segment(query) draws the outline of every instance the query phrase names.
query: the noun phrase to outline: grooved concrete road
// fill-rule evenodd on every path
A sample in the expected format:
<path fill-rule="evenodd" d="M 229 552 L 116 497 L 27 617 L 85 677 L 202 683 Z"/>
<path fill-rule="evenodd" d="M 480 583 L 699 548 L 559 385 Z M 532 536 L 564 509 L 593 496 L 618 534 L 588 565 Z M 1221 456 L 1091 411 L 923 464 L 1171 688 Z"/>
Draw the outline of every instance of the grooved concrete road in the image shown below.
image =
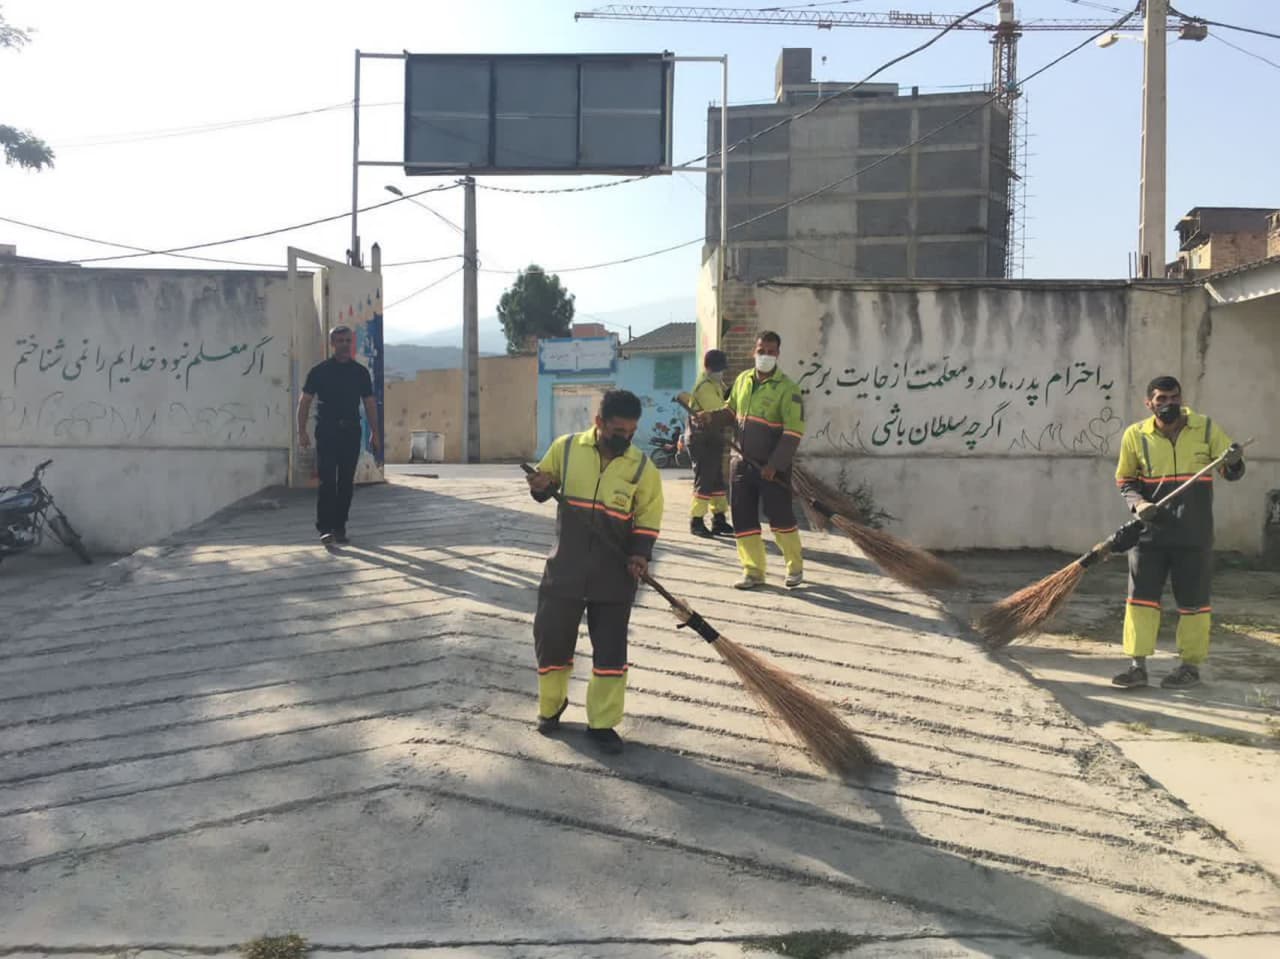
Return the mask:
<path fill-rule="evenodd" d="M 1273 879 L 1012 668 L 975 650 L 933 600 L 888 582 L 839 539 L 808 537 L 808 589 L 736 594 L 731 543 L 695 541 L 684 530 L 685 485 L 668 482 L 668 520 L 655 573 L 728 635 L 788 666 L 837 703 L 887 763 L 857 783 L 837 783 L 776 737 L 710 648 L 680 631 L 658 597 L 645 591 L 633 622 L 625 756 L 602 759 L 580 735 L 584 676 L 575 681 L 569 731 L 554 740 L 535 735 L 530 626 L 540 568 L 553 536 L 552 511 L 523 496 L 521 483 L 477 475 L 435 480 L 407 476 L 358 494 L 351 546 L 328 554 L 313 543 L 307 496 L 274 493 L 124 562 L 102 585 L 43 614 L 13 614 L 0 649 L 0 954 L 153 949 L 217 951 L 262 933 L 298 930 L 324 951 L 367 949 L 459 956 L 740 956 L 753 937 L 835 928 L 863 938 L 848 956 L 1055 955 L 1047 929 L 1136 954 L 1159 953 L 1173 936 L 1195 955 L 1269 955 L 1280 939 L 1280 897 Z"/>

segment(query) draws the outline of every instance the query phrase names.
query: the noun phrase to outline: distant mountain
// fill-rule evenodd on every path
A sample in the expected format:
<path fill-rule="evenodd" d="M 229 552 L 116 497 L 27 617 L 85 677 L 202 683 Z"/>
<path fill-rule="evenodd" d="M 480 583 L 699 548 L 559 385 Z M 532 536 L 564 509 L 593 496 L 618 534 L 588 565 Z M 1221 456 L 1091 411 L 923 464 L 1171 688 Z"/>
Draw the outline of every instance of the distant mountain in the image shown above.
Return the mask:
<path fill-rule="evenodd" d="M 462 348 L 453 346 L 427 346 L 416 344 L 385 344 L 384 349 L 384 374 L 388 377 L 398 376 L 407 379 L 413 379 L 418 371 L 462 368 Z M 494 355 L 490 352 L 481 350 L 481 356 Z"/>
<path fill-rule="evenodd" d="M 689 322 L 695 320 L 695 301 L 692 296 L 658 301 L 626 309 L 595 313 L 578 312 L 575 318 L 579 323 L 602 322 L 625 341 L 629 335 L 638 336 L 670 322 Z M 461 366 L 461 329 L 457 328 L 408 338 L 386 346 L 388 369 L 409 370 L 408 377 L 418 369 L 456 368 Z M 506 339 L 496 315 L 479 318 L 479 349 L 482 355 L 506 355 Z M 428 348 L 439 352 L 396 354 L 401 347 Z M 417 362 L 430 362 L 437 365 L 411 367 Z"/>

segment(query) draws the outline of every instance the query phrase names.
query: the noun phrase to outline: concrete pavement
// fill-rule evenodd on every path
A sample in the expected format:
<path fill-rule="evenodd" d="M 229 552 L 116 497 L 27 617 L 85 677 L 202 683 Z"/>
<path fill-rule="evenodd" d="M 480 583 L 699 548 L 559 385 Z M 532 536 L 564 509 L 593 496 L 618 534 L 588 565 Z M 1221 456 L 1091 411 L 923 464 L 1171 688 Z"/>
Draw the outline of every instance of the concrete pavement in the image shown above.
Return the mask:
<path fill-rule="evenodd" d="M 565 735 L 550 740 L 533 733 L 532 613 L 538 576 L 553 535 L 552 508 L 530 502 L 517 478 L 464 473 L 436 480 L 407 476 L 358 493 L 350 546 L 327 553 L 314 542 L 308 496 L 272 493 L 134 557 L 85 595 L 65 595 L 0 640 L 0 954 L 153 949 L 216 951 L 265 932 L 299 931 L 321 950 L 489 956 L 737 956 L 761 937 L 831 928 L 856 936 L 845 955 L 1053 955 L 1114 946 L 1122 956 L 1158 953 L 1175 937 L 1192 955 L 1249 955 L 1280 930 L 1280 897 L 1270 876 L 1023 676 L 971 646 L 936 601 L 888 582 L 839 539 L 810 537 L 807 590 L 734 593 L 733 544 L 693 540 L 685 531 L 686 484 L 669 481 L 667 523 L 654 573 L 728 635 L 787 666 L 836 703 L 887 763 L 856 783 L 834 782 L 771 730 L 709 647 L 680 630 L 659 598 L 645 590 L 633 620 L 625 756 L 603 759 L 580 736 L 585 667 L 578 671 Z"/>

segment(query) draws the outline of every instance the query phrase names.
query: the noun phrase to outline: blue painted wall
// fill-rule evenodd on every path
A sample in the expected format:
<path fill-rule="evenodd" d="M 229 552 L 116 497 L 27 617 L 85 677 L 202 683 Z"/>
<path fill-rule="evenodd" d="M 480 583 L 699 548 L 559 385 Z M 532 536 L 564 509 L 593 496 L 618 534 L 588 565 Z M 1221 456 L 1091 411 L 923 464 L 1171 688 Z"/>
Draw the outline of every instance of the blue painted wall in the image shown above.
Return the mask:
<path fill-rule="evenodd" d="M 543 455 L 554 439 L 553 387 L 558 384 L 573 383 L 594 384 L 631 391 L 641 398 L 643 411 L 635 442 L 646 452 L 650 449 L 652 436 L 667 435 L 673 426 L 683 423 L 684 414 L 673 398 L 678 392 L 692 390 L 698 371 L 695 353 L 691 350 L 663 354 L 645 353 L 619 359 L 617 373 L 614 377 L 598 374 L 540 374 L 538 380 L 537 414 L 538 456 Z M 681 382 L 678 388 L 655 388 L 655 360 L 656 356 L 680 356 Z"/>

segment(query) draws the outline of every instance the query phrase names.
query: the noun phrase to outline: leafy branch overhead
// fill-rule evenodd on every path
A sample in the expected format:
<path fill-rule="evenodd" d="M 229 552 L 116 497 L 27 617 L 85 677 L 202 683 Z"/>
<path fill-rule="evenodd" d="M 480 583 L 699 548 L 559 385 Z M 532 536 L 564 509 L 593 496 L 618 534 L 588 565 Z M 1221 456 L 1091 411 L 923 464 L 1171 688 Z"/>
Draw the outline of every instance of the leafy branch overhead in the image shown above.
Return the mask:
<path fill-rule="evenodd" d="M 558 276 L 548 274 L 535 264 L 531 264 L 527 269 L 520 271 L 515 282 L 502 296 L 498 304 L 497 313 L 508 342 L 508 354 L 515 355 L 530 351 L 534 339 L 569 336 L 575 311 L 574 298 L 562 285 Z"/>
<path fill-rule="evenodd" d="M 46 142 L 27 131 L 21 130 L 9 125 L 0 124 L 0 146 L 3 150 L 6 165 L 14 165 L 26 169 L 38 170 L 53 166 L 54 152 Z M 19 50 L 30 41 L 30 31 L 10 25 L 0 8 L 0 49 Z"/>

